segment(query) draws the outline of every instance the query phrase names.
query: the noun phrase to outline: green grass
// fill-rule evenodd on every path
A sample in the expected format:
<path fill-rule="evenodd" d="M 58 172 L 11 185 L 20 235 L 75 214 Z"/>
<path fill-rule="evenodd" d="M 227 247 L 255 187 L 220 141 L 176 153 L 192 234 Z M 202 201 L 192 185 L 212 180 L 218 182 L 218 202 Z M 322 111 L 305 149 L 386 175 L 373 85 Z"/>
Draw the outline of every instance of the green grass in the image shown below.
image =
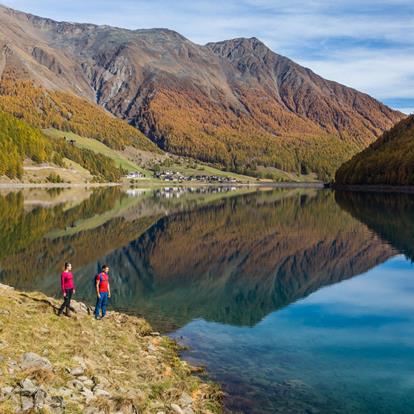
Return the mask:
<path fill-rule="evenodd" d="M 210 166 L 203 164 L 195 163 L 196 167 L 189 167 L 187 162 L 187 165 L 182 165 L 175 163 L 168 167 L 161 166 L 161 171 L 170 171 L 179 172 L 185 175 L 190 176 L 202 175 L 211 176 L 215 175 L 221 177 L 228 177 L 233 178 L 239 181 L 246 182 L 255 182 L 257 181 L 255 177 L 248 176 L 230 172 L 220 170 Z"/>
<path fill-rule="evenodd" d="M 151 174 L 146 170 L 140 167 L 115 150 L 110 148 L 101 142 L 95 139 L 80 136 L 74 133 L 61 131 L 51 128 L 43 130 L 45 134 L 52 138 L 65 138 L 70 139 L 75 141 L 77 143 L 75 145 L 81 148 L 88 149 L 96 153 L 99 153 L 108 157 L 114 161 L 116 165 L 120 167 L 129 172 L 139 172 L 147 176 L 151 176 Z"/>

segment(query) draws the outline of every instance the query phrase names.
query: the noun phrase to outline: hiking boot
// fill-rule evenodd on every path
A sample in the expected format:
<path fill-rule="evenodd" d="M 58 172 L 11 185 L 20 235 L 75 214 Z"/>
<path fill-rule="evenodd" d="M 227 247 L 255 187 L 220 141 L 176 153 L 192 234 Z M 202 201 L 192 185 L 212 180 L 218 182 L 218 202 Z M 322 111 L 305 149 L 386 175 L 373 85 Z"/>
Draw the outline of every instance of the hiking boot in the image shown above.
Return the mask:
<path fill-rule="evenodd" d="M 71 317 L 71 312 L 68 308 L 66 311 L 66 315 L 67 317 Z"/>
<path fill-rule="evenodd" d="M 99 316 L 95 316 L 96 321 L 97 320 L 101 320 L 102 318 Z"/>

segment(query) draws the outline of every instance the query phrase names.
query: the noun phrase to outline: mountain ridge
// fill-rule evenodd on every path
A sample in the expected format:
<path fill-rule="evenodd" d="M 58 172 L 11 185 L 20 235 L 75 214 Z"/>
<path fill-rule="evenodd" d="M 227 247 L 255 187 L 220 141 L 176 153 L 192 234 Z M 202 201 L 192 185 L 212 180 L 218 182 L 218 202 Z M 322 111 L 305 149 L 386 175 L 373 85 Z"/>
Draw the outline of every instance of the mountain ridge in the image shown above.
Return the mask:
<path fill-rule="evenodd" d="M 331 177 L 338 166 L 367 145 L 404 116 L 372 98 L 353 89 L 325 79 L 285 57 L 275 53 L 257 38 L 241 38 L 198 45 L 171 29 L 140 29 L 132 30 L 97 25 L 60 22 L 0 7 L 0 42 L 3 52 L 0 56 L 0 74 L 12 73 L 16 80 L 29 78 L 47 88 L 69 91 L 100 105 L 113 114 L 136 127 L 164 150 L 219 165 L 227 169 L 237 171 L 254 170 L 259 166 L 280 168 L 286 171 L 314 171 L 322 178 Z"/>

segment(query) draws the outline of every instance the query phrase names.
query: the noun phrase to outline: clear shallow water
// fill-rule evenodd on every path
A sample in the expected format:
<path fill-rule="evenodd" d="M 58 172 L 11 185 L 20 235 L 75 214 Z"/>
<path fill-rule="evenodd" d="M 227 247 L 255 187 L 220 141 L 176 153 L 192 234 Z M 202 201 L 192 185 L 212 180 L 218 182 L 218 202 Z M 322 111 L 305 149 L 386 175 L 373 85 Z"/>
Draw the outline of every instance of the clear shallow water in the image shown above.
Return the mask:
<path fill-rule="evenodd" d="M 413 266 L 401 255 L 359 277 L 320 290 L 309 297 L 284 309 L 270 314 L 254 327 L 238 327 L 197 320 L 178 330 L 174 335 L 188 346 L 187 359 L 196 364 L 204 364 L 215 380 L 225 383 L 228 391 L 238 395 L 228 401 L 230 408 L 246 412 L 263 412 L 390 413 L 408 413 L 414 411 L 414 305 L 413 297 L 414 289 Z"/>
<path fill-rule="evenodd" d="M 322 190 L 236 190 L 232 189 L 166 190 L 150 191 L 109 189 L 90 192 L 76 190 L 43 193 L 38 191 L 0 194 L 0 281 L 27 290 L 41 290 L 49 294 L 59 294 L 59 271 L 63 261 L 70 260 L 74 264 L 79 298 L 93 303 L 93 274 L 104 261 L 112 267 L 113 308 L 145 316 L 155 328 L 171 335 L 190 348 L 182 355 L 196 364 L 206 366 L 209 377 L 221 383 L 226 393 L 225 404 L 232 410 L 251 413 L 414 413 L 414 320 L 414 271 L 411 261 L 414 250 L 414 197 L 409 195 L 362 193 L 338 193 Z"/>

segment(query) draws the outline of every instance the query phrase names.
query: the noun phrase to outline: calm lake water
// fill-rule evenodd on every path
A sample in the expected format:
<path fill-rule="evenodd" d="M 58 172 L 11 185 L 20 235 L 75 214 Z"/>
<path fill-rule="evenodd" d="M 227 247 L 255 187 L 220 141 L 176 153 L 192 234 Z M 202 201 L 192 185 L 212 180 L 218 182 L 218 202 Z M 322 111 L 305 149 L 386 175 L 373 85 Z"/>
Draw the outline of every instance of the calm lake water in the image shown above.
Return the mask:
<path fill-rule="evenodd" d="M 111 188 L 85 191 L 80 189 L 0 193 L 0 282 L 27 290 L 39 290 L 51 295 L 59 295 L 59 274 L 63 261 L 68 260 L 74 264 L 78 298 L 93 303 L 93 276 L 104 261 L 112 267 L 112 308 L 144 316 L 156 329 L 169 334 L 188 347 L 182 356 L 195 364 L 205 366 L 209 378 L 220 383 L 226 393 L 225 404 L 231 411 L 247 413 L 414 413 L 414 195 L 338 192 L 308 189 L 250 189 L 214 188 L 148 190 Z"/>

